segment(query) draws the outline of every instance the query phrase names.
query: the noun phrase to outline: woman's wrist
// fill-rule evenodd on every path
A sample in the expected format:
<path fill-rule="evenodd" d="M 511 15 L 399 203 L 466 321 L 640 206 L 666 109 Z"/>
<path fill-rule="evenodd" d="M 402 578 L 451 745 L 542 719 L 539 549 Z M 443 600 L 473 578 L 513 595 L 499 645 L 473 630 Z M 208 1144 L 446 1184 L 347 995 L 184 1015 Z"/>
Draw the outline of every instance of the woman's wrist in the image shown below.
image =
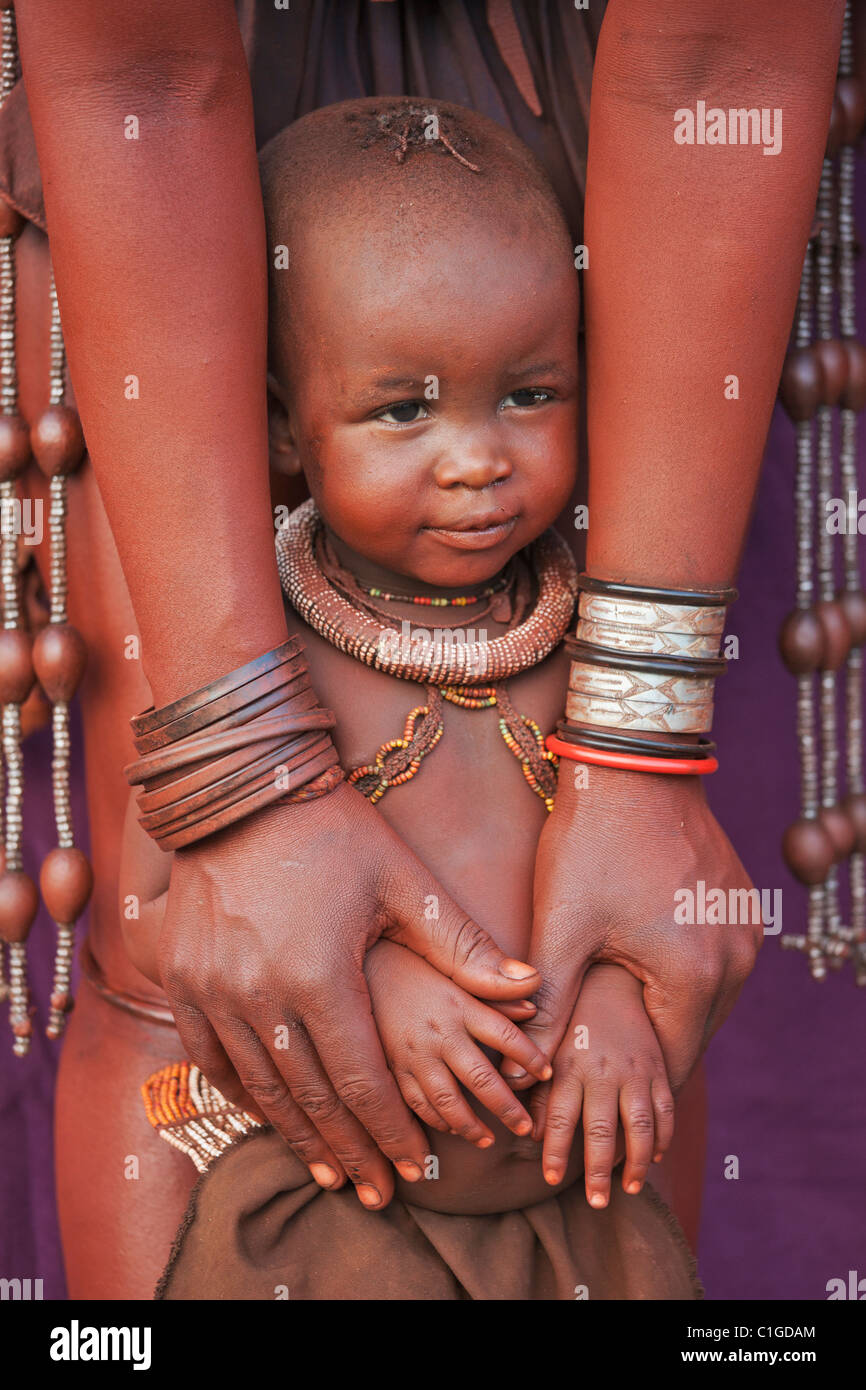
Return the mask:
<path fill-rule="evenodd" d="M 693 810 L 697 804 L 707 804 L 702 779 L 697 776 L 673 776 L 652 772 L 636 772 L 562 760 L 559 768 L 555 810 L 567 817 L 583 817 L 589 808 L 602 813 L 615 811 L 619 816 L 650 807 L 660 813 L 664 811 Z"/>

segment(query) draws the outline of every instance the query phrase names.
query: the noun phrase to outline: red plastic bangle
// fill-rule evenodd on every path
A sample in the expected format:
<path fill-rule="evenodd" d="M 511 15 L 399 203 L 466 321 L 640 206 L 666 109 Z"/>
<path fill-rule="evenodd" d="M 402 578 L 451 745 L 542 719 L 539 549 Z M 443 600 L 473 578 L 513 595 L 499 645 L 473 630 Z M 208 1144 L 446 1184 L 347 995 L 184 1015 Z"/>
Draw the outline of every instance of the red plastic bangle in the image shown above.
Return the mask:
<path fill-rule="evenodd" d="M 720 765 L 715 757 L 701 759 L 688 759 L 654 758 L 650 756 L 603 751 L 564 741 L 552 734 L 545 739 L 545 747 L 556 755 L 580 762 L 642 772 L 656 772 L 683 775 L 704 775 L 715 772 Z"/>

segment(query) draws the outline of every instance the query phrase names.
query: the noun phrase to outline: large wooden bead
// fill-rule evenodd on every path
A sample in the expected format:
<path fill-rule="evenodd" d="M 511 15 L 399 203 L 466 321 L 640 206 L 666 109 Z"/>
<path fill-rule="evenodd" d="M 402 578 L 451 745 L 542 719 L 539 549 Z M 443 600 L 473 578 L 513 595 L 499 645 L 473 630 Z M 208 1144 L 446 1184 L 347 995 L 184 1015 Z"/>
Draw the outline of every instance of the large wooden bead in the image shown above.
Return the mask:
<path fill-rule="evenodd" d="M 77 920 L 89 900 L 93 884 L 92 869 L 84 853 L 76 847 L 64 848 L 58 847 L 49 852 L 42 864 L 39 882 L 43 900 L 50 915 L 57 923 L 70 924 Z"/>
<path fill-rule="evenodd" d="M 85 442 L 78 413 L 69 406 L 55 405 L 47 408 L 34 423 L 31 432 L 32 449 L 41 470 L 46 477 L 70 474 L 79 466 L 84 456 Z"/>
<path fill-rule="evenodd" d="M 824 643 L 823 630 L 819 619 L 813 610 L 793 610 L 784 621 L 779 637 L 779 650 L 786 667 L 792 674 L 799 675 L 815 671 L 820 667 Z"/>
<path fill-rule="evenodd" d="M 0 482 L 12 481 L 22 473 L 29 462 L 31 455 L 30 430 L 25 420 L 18 414 L 0 414 Z"/>
<path fill-rule="evenodd" d="M 27 697 L 34 685 L 35 677 L 32 655 L 31 639 L 29 633 L 20 629 L 0 629 L 0 704 L 21 704 Z"/>
<path fill-rule="evenodd" d="M 826 829 L 817 820 L 801 818 L 788 827 L 783 837 L 782 846 L 785 861 L 791 871 L 801 882 L 811 885 L 823 883 L 835 859 L 834 846 Z"/>
<path fill-rule="evenodd" d="M 849 628 L 852 646 L 861 646 L 866 640 L 866 593 L 860 591 L 843 591 L 837 597 L 845 615 Z"/>
<path fill-rule="evenodd" d="M 836 671 L 843 665 L 851 649 L 851 633 L 843 607 L 838 600 L 820 601 L 815 606 L 815 612 L 820 623 L 823 635 L 823 646 L 821 668 L 827 671 Z"/>
<path fill-rule="evenodd" d="M 846 387 L 839 402 L 844 408 L 860 412 L 866 405 L 866 347 L 855 338 L 843 339 L 848 359 L 848 370 Z"/>
<path fill-rule="evenodd" d="M 835 94 L 842 108 L 843 117 L 842 144 L 853 145 L 857 143 L 862 132 L 866 115 L 866 94 L 859 78 L 852 76 L 844 76 L 837 79 Z"/>
<path fill-rule="evenodd" d="M 48 623 L 36 637 L 33 648 L 33 663 L 37 677 L 48 699 L 53 702 L 71 700 L 80 683 L 87 662 L 87 650 L 83 637 L 72 625 Z"/>
<path fill-rule="evenodd" d="M 819 811 L 818 820 L 827 833 L 832 843 L 836 859 L 841 860 L 850 855 L 855 847 L 857 838 L 856 829 L 851 818 L 841 805 L 825 807 Z"/>
<path fill-rule="evenodd" d="M 37 912 L 39 899 L 35 883 L 29 875 L 20 871 L 5 871 L 0 878 L 0 937 L 9 944 L 22 943 L 26 938 Z"/>
<path fill-rule="evenodd" d="M 788 353 L 783 367 L 780 385 L 780 398 L 785 409 L 794 422 L 807 421 L 814 416 L 824 397 L 824 381 L 822 364 L 813 346 L 794 349 Z"/>
<path fill-rule="evenodd" d="M 828 406 L 836 405 L 844 392 L 848 382 L 848 356 L 845 346 L 839 339 L 821 339 L 813 345 L 823 372 L 824 384 L 822 403 Z"/>
<path fill-rule="evenodd" d="M 857 852 L 866 853 L 866 794 L 862 793 L 848 794 L 842 804 L 852 823 L 855 832 Z"/>

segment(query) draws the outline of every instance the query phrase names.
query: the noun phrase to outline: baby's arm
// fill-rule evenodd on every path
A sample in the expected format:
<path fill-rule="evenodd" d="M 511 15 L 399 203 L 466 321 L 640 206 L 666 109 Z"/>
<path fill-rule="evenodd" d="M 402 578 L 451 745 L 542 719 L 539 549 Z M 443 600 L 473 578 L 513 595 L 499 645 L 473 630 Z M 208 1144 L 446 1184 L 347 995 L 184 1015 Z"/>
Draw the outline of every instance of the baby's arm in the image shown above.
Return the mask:
<path fill-rule="evenodd" d="M 564 1177 L 578 1120 L 583 1119 L 586 1197 L 592 1207 L 602 1208 L 608 1205 L 612 1170 L 616 1157 L 619 1122 L 624 1129 L 626 1156 L 622 1179 L 624 1191 L 634 1194 L 640 1191 L 652 1161 L 659 1160 L 671 1142 L 674 1122 L 674 1103 L 659 1043 L 644 1007 L 641 982 L 619 965 L 597 964 L 587 972 L 569 1027 L 556 1055 L 544 1131 L 543 1169 L 546 1180 L 554 1186 Z"/>
<path fill-rule="evenodd" d="M 527 1111 L 479 1044 L 513 1059 L 538 1080 L 548 1080 L 553 1072 L 545 1056 L 503 1012 L 474 998 L 411 951 L 394 943 L 381 940 L 366 953 L 365 969 L 375 1020 L 385 1054 L 405 1101 L 426 1125 L 438 1131 L 456 1133 L 484 1149 L 494 1142 L 493 1132 L 476 1116 L 460 1090 L 461 1083 L 513 1133 L 526 1136 L 533 1126 Z M 526 1020 L 535 1012 L 532 1006 L 506 1006 L 512 1018 Z"/>

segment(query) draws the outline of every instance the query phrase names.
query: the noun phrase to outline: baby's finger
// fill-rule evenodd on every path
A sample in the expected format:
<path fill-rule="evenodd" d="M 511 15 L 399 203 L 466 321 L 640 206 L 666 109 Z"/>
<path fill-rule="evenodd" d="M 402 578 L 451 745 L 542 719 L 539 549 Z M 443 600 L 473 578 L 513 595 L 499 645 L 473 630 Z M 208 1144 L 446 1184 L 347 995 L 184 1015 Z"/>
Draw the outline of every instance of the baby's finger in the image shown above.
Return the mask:
<path fill-rule="evenodd" d="M 566 1072 L 554 1078 L 546 1104 L 546 1116 L 543 1121 L 543 1145 L 542 1168 L 545 1181 L 554 1186 L 562 1181 L 568 1164 L 584 1097 L 583 1080 Z M 536 1112 L 534 1135 L 540 1137 L 538 1126 L 538 1115 Z"/>
<path fill-rule="evenodd" d="M 655 1148 L 654 1161 L 659 1163 L 672 1142 L 675 1125 L 675 1105 L 674 1098 L 666 1077 L 656 1078 L 651 1083 L 651 1093 L 655 1122 Z"/>
<path fill-rule="evenodd" d="M 553 1073 L 550 1063 L 534 1042 L 512 1022 L 505 1018 L 498 1012 L 472 1000 L 467 1003 L 464 1015 L 467 1028 L 478 1041 L 516 1062 L 538 1080 L 543 1081 L 549 1080 Z"/>
<path fill-rule="evenodd" d="M 443 1059 L 454 1074 L 478 1100 L 510 1130 L 520 1136 L 527 1136 L 532 1130 L 532 1120 L 524 1107 L 487 1057 L 466 1035 L 461 1039 L 447 1041 L 443 1049 Z"/>
<path fill-rule="evenodd" d="M 583 1121 L 585 1152 L 585 1186 L 588 1203 L 593 1207 L 600 1209 L 606 1207 L 609 1201 L 612 1169 L 615 1157 L 618 1122 L 618 1104 L 619 1090 L 617 1086 L 595 1080 L 584 1087 Z M 551 1123 L 548 1115 L 548 1129 Z"/>
<path fill-rule="evenodd" d="M 445 1133 L 449 1132 L 449 1127 L 430 1103 L 416 1080 L 409 1072 L 395 1072 L 395 1078 L 402 1095 L 407 1104 L 422 1121 L 427 1126 L 439 1132 Z"/>
<path fill-rule="evenodd" d="M 446 1123 L 449 1130 L 481 1148 L 489 1147 L 494 1141 L 494 1134 L 474 1113 L 462 1095 L 455 1079 L 447 1067 L 434 1061 L 423 1071 L 419 1068 L 416 1073 L 416 1079 L 424 1091 L 426 1098 Z"/>
<path fill-rule="evenodd" d="M 537 1142 L 542 1142 L 545 1131 L 547 1110 L 550 1098 L 552 1082 L 535 1085 L 529 1096 L 529 1110 L 534 1125 L 530 1136 Z"/>
<path fill-rule="evenodd" d="M 529 999 L 514 1002 L 503 1001 L 499 1002 L 489 1001 L 488 1007 L 495 1009 L 509 1019 L 518 1023 L 524 1023 L 537 1014 L 537 1007 Z"/>
<path fill-rule="evenodd" d="M 622 1177 L 623 1190 L 632 1195 L 639 1193 L 648 1173 L 655 1150 L 654 1144 L 655 1132 L 654 1113 L 649 1084 L 646 1080 L 627 1082 L 620 1090 L 619 1109 L 626 1141 L 626 1157 Z"/>

